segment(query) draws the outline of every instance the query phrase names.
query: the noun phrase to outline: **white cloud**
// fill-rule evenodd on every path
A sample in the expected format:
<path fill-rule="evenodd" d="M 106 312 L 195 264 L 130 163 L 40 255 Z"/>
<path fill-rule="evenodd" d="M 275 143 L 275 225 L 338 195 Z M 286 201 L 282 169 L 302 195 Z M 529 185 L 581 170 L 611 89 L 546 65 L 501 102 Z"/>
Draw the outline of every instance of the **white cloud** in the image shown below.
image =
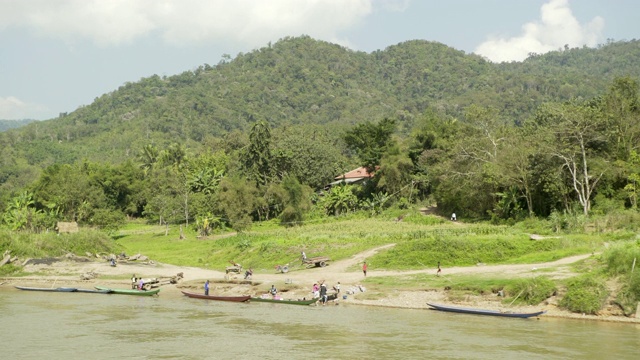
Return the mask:
<path fill-rule="evenodd" d="M 567 0 L 551 0 L 541 7 L 541 21 L 527 23 L 522 28 L 522 34 L 515 37 L 491 37 L 476 48 L 475 53 L 486 57 L 495 62 L 514 61 L 521 61 L 527 58 L 530 53 L 544 53 L 562 48 L 565 44 L 573 47 L 585 45 L 590 46 L 596 46 L 603 38 L 604 19 L 598 16 L 586 24 L 581 25 L 573 15 Z"/>
<path fill-rule="evenodd" d="M 27 28 L 40 36 L 61 39 L 71 43 L 80 40 L 89 40 L 104 47 L 130 43 L 142 37 L 158 34 L 166 41 L 173 44 L 190 44 L 224 40 L 241 42 L 247 45 L 256 46 L 285 36 L 306 34 L 316 38 L 328 40 L 337 37 L 339 32 L 353 26 L 372 12 L 373 0 L 198 0 L 0 0 L 0 30 L 9 27 Z M 407 0 L 399 0 L 400 5 Z"/>
<path fill-rule="evenodd" d="M 51 111 L 43 105 L 33 104 L 25 102 L 13 96 L 7 97 L 0 97 L 0 119 L 7 120 L 35 119 L 40 120 L 51 118 Z"/>

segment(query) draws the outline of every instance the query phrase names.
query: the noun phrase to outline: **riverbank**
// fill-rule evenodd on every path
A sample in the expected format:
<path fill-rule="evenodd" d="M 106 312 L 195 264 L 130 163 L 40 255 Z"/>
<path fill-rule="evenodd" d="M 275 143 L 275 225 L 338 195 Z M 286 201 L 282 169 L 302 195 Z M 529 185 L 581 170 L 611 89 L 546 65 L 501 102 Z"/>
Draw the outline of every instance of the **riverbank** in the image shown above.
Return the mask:
<path fill-rule="evenodd" d="M 466 295 L 452 300 L 446 289 L 396 290 L 384 293 L 368 291 L 364 275 L 358 271 L 353 271 L 353 266 L 383 248 L 377 248 L 326 267 L 287 273 L 255 272 L 252 280 L 244 280 L 242 274 L 229 275 L 219 271 L 190 267 L 182 267 L 151 262 L 133 262 L 121 263 L 114 267 L 105 262 L 92 260 L 54 259 L 23 267 L 25 276 L 0 278 L 0 291 L 16 290 L 14 286 L 91 288 L 101 285 L 117 288 L 130 288 L 130 279 L 132 275 L 145 278 L 169 278 L 181 273 L 183 277 L 177 284 L 161 285 L 160 297 L 183 297 L 181 290 L 201 292 L 205 280 L 211 280 L 211 294 L 227 296 L 238 295 L 259 296 L 266 293 L 272 285 L 276 285 L 282 298 L 293 299 L 311 298 L 312 283 L 325 282 L 330 290 L 340 282 L 340 297 L 329 305 L 348 305 L 373 306 L 413 309 L 431 309 L 426 303 L 433 303 L 476 308 L 520 312 L 546 311 L 545 317 L 640 324 L 640 319 L 616 314 L 616 308 L 612 305 L 604 309 L 600 315 L 575 314 L 559 308 L 555 296 L 536 306 L 507 306 L 502 303 L 502 298 L 495 294 L 481 295 Z M 526 269 L 559 266 L 577 261 L 579 256 L 545 264 L 487 266 L 471 268 L 450 268 L 445 270 L 447 275 L 458 274 L 502 272 L 509 271 L 515 274 Z M 436 269 L 424 269 L 406 272 L 369 271 L 366 277 L 395 276 L 425 272 L 436 274 Z M 90 273 L 94 278 L 80 280 Z"/>

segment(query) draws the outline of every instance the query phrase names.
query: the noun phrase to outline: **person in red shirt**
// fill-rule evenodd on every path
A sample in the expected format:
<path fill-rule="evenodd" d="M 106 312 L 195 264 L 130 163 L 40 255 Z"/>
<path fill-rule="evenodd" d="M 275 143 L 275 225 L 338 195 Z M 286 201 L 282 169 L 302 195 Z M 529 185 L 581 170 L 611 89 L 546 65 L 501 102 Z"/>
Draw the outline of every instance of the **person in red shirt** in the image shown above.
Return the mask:
<path fill-rule="evenodd" d="M 365 261 L 363 264 L 362 270 L 364 274 L 365 278 L 367 274 L 367 264 Z"/>

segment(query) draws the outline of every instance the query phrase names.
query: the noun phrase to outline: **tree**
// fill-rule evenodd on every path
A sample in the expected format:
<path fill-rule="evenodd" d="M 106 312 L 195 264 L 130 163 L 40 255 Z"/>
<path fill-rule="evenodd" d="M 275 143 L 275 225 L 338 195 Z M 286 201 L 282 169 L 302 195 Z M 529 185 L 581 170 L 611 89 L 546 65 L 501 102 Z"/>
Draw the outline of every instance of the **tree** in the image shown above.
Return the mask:
<path fill-rule="evenodd" d="M 35 202 L 41 206 L 46 206 L 43 204 L 55 204 L 59 207 L 61 216 L 68 221 L 76 221 L 80 222 L 87 221 L 91 218 L 95 209 L 104 208 L 109 208 L 108 200 L 99 184 L 92 182 L 83 165 L 60 165 L 56 164 L 51 166 L 44 170 L 41 176 L 32 186 Z"/>
<path fill-rule="evenodd" d="M 249 145 L 244 156 L 244 166 L 248 173 L 248 177 L 258 185 L 266 185 L 270 180 L 272 176 L 272 168 L 271 166 L 272 158 L 270 146 L 271 146 L 271 134 L 268 123 L 264 121 L 258 121 L 252 126 L 249 137 Z"/>
<path fill-rule="evenodd" d="M 159 160 L 159 151 L 155 146 L 151 144 L 146 144 L 148 145 L 143 146 L 142 150 L 138 158 L 141 164 L 141 168 L 145 171 L 145 173 L 152 169 Z"/>
<path fill-rule="evenodd" d="M 283 200 L 284 207 L 280 215 L 281 223 L 287 226 L 298 225 L 303 223 L 305 214 L 311 207 L 311 203 L 310 199 L 311 189 L 307 186 L 301 185 L 294 176 L 288 176 L 283 179 L 282 186 L 285 192 L 285 198 Z"/>
<path fill-rule="evenodd" d="M 591 208 L 591 200 L 598 183 L 605 171 L 604 144 L 606 137 L 606 129 L 602 114 L 599 109 L 589 104 L 572 102 L 563 104 L 550 104 L 542 108 L 536 116 L 536 120 L 539 125 L 545 126 L 548 135 L 546 144 L 548 153 L 552 156 L 560 160 L 561 166 L 568 174 L 571 185 L 583 210 L 584 215 L 588 215 Z"/>
<path fill-rule="evenodd" d="M 223 179 L 220 183 L 218 198 L 219 200 L 218 205 L 221 212 L 225 214 L 227 220 L 232 228 L 237 231 L 241 231 L 249 229 L 252 223 L 251 214 L 255 209 L 257 189 L 244 179 L 237 177 L 228 177 Z"/>
<path fill-rule="evenodd" d="M 640 101 L 639 86 L 637 81 L 629 77 L 624 77 L 615 79 L 608 92 L 598 104 L 602 108 L 605 113 L 607 124 L 607 132 L 610 137 L 610 141 L 619 159 L 626 160 L 633 150 L 637 150 L 640 145 Z"/>
<path fill-rule="evenodd" d="M 360 159 L 360 164 L 367 169 L 368 172 L 372 173 L 380 163 L 383 156 L 389 149 L 393 148 L 396 144 L 392 137 L 395 130 L 396 121 L 388 118 L 383 118 L 378 124 L 374 124 L 368 121 L 362 124 L 358 124 L 344 135 L 344 140 L 349 148 L 357 154 Z"/>

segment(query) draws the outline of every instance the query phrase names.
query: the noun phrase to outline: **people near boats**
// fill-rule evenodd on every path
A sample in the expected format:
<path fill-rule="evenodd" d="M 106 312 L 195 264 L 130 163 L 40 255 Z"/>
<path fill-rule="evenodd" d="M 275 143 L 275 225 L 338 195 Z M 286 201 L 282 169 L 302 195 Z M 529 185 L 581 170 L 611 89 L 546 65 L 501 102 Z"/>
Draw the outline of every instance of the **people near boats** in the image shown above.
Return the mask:
<path fill-rule="evenodd" d="M 272 285 L 270 290 L 269 291 L 269 292 L 273 298 L 276 298 L 277 294 L 277 290 L 275 286 L 276 285 Z"/>
<path fill-rule="evenodd" d="M 322 283 L 320 286 L 320 291 L 319 289 L 320 295 L 320 299 L 323 305 L 325 305 L 327 301 L 327 288 L 325 283 Z"/>
<path fill-rule="evenodd" d="M 362 270 L 365 277 L 366 277 L 367 273 L 367 269 L 368 267 L 366 262 L 364 262 L 363 265 Z"/>
<path fill-rule="evenodd" d="M 338 294 L 340 293 L 340 282 L 337 282 L 337 283 L 333 288 L 337 295 Z"/>
<path fill-rule="evenodd" d="M 144 290 L 144 282 L 143 278 L 140 278 L 138 284 L 138 290 Z"/>
<path fill-rule="evenodd" d="M 251 279 L 253 272 L 251 267 L 250 269 L 248 269 L 245 273 L 244 279 Z"/>
<path fill-rule="evenodd" d="M 204 293 L 207 297 L 209 294 L 209 290 L 210 288 L 209 284 L 209 280 L 206 280 L 204 286 Z"/>
<path fill-rule="evenodd" d="M 132 285 L 132 289 L 136 289 L 137 287 L 137 278 L 135 274 L 133 274 L 131 279 Z"/>
<path fill-rule="evenodd" d="M 319 298 L 320 295 L 319 294 L 320 287 L 319 286 L 317 283 L 314 283 L 312 289 L 313 297 L 315 298 Z"/>

